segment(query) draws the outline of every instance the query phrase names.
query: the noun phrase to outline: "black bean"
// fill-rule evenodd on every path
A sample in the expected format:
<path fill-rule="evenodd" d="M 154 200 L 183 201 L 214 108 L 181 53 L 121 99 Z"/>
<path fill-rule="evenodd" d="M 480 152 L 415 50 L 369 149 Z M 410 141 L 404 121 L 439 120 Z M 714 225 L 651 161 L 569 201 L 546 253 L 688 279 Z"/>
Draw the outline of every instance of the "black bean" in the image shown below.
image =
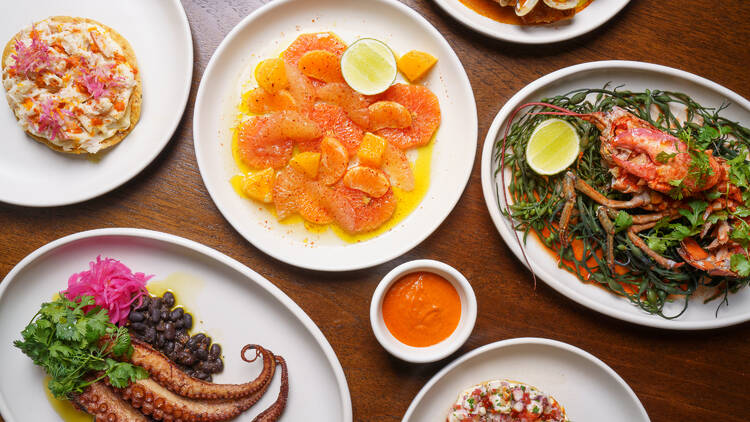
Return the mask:
<path fill-rule="evenodd" d="M 189 341 L 190 337 L 184 329 L 183 329 L 176 331 L 176 335 L 175 337 L 178 342 L 183 345 L 187 343 Z"/>
<path fill-rule="evenodd" d="M 174 340 L 175 336 L 175 329 L 174 324 L 173 322 L 169 322 L 165 324 L 165 330 L 164 328 L 165 337 L 169 340 Z"/>
<path fill-rule="evenodd" d="M 206 349 L 208 349 L 212 341 L 212 340 L 210 337 L 206 336 L 201 341 L 201 347 L 203 347 Z"/>
<path fill-rule="evenodd" d="M 207 359 L 208 355 L 208 353 L 206 349 L 204 348 L 198 348 L 200 349 L 196 350 L 194 354 L 195 354 L 196 358 L 200 360 L 204 360 Z"/>
<path fill-rule="evenodd" d="M 173 362 L 177 362 L 178 360 L 179 354 L 176 350 L 176 347 L 172 352 L 168 354 L 169 359 L 173 361 Z"/>
<path fill-rule="evenodd" d="M 160 319 L 164 321 L 168 320 L 169 316 L 169 310 L 167 309 L 162 308 L 162 309 L 160 312 Z"/>
<path fill-rule="evenodd" d="M 203 372 L 208 373 L 212 372 L 211 370 L 213 366 L 212 366 L 211 362 L 205 360 L 201 360 L 196 366 L 196 369 Z"/>
<path fill-rule="evenodd" d="M 209 373 L 206 378 L 205 377 L 204 381 L 211 382 L 212 382 L 212 377 Z"/>
<path fill-rule="evenodd" d="M 198 333 L 193 336 L 196 340 L 198 342 L 202 342 L 205 337 L 206 339 L 206 335 L 203 333 Z"/>
<path fill-rule="evenodd" d="M 165 329 L 165 321 L 162 320 L 158 322 L 155 327 L 157 331 L 163 332 Z"/>
<path fill-rule="evenodd" d="M 191 328 L 192 328 L 193 323 L 193 319 L 191 314 L 187 313 L 186 312 L 183 318 L 183 327 L 188 330 Z"/>
<path fill-rule="evenodd" d="M 128 319 L 133 322 L 140 322 L 144 320 L 145 316 L 142 312 L 130 311 Z"/>
<path fill-rule="evenodd" d="M 195 364 L 197 360 L 194 355 L 186 351 L 183 351 L 179 356 L 179 362 L 187 366 L 191 366 Z"/>
<path fill-rule="evenodd" d="M 184 312 L 183 308 L 177 307 L 179 308 L 176 308 L 170 312 L 169 319 L 172 321 L 177 321 L 183 318 L 184 314 Z"/>
<path fill-rule="evenodd" d="M 175 347 L 175 343 L 171 341 L 166 341 L 162 349 L 162 352 L 166 355 L 167 355 L 171 354 Z"/>
<path fill-rule="evenodd" d="M 141 322 L 135 322 L 130 324 L 130 328 L 137 333 L 142 334 L 143 334 L 148 327 L 147 325 Z"/>
<path fill-rule="evenodd" d="M 155 324 L 158 323 L 161 317 L 161 313 L 159 309 L 153 306 L 150 310 L 150 317 L 151 321 Z"/>
<path fill-rule="evenodd" d="M 224 366 L 223 362 L 221 359 L 217 359 L 213 361 L 213 365 L 215 366 L 216 370 L 212 372 L 216 373 L 220 372 L 223 370 Z"/>
<path fill-rule="evenodd" d="M 209 375 L 204 372 L 199 371 L 195 371 L 193 375 L 193 377 L 198 378 L 204 380 L 208 377 L 207 376 Z"/>
<path fill-rule="evenodd" d="M 163 301 L 165 305 L 169 308 L 173 307 L 175 303 L 175 298 L 172 292 L 166 291 L 163 296 Z"/>
<path fill-rule="evenodd" d="M 144 340 L 148 343 L 153 343 L 155 339 L 156 334 L 156 330 L 152 327 L 148 327 L 144 333 Z"/>
<path fill-rule="evenodd" d="M 150 304 L 151 298 L 148 296 L 144 296 L 142 299 L 141 305 L 137 307 L 137 303 L 136 301 L 133 305 L 137 311 L 143 311 L 147 310 Z"/>
<path fill-rule="evenodd" d="M 183 320 L 181 317 L 180 319 L 174 320 L 174 324 L 176 329 L 182 329 L 183 327 Z"/>
<path fill-rule="evenodd" d="M 161 348 L 164 344 L 166 340 L 166 339 L 163 333 L 159 332 L 156 334 L 155 345 L 159 348 Z"/>
<path fill-rule="evenodd" d="M 218 359 L 221 355 L 221 346 L 218 344 L 214 344 L 210 347 L 208 357 L 210 360 L 214 360 Z"/>

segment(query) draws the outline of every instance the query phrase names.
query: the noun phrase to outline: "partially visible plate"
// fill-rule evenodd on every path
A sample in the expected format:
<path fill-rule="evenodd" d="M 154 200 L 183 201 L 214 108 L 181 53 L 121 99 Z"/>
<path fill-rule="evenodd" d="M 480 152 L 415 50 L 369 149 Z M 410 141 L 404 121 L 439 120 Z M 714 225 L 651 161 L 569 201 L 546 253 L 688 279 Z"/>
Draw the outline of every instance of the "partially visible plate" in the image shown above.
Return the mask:
<path fill-rule="evenodd" d="M 502 23 L 482 15 L 471 9 L 458 0 L 434 0 L 442 9 L 463 24 L 490 37 L 505 41 L 527 44 L 547 44 L 571 39 L 592 31 L 605 23 L 613 17 L 628 4 L 629 0 L 595 0 L 571 19 L 545 25 L 517 25 Z"/>
<path fill-rule="evenodd" d="M 78 156 L 56 152 L 26 135 L 17 122 L 5 99 L 5 91 L 1 87 L 0 114 L 0 132 L 3 136 L 2 149 L 0 156 L 0 201 L 17 205 L 38 207 L 67 205 L 84 201 L 111 191 L 134 177 L 157 157 L 170 140 L 182 117 L 187 101 L 192 79 L 193 61 L 193 48 L 191 34 L 186 15 L 179 0 L 137 0 L 106 2 L 95 0 L 62 1 L 56 0 L 26 0 L 6 2 L 0 17 L 0 45 L 7 43 L 18 31 L 34 22 L 56 15 L 77 16 L 91 18 L 113 28 L 129 41 L 135 52 L 143 86 L 142 112 L 139 121 L 131 133 L 119 144 L 93 158 L 83 154 Z"/>
<path fill-rule="evenodd" d="M 483 193 L 493 222 L 507 245 L 521 261 L 525 262 L 509 221 L 499 210 L 506 205 L 501 190 L 500 174 L 496 172 L 499 164 L 495 158 L 495 142 L 511 113 L 521 104 L 564 93 L 579 88 L 600 88 L 609 82 L 613 86 L 623 85 L 622 90 L 641 91 L 647 89 L 682 92 L 687 94 L 703 105 L 709 107 L 718 107 L 725 103 L 731 104 L 721 112 L 726 118 L 750 126 L 750 101 L 728 89 L 706 79 L 678 69 L 648 63 L 628 61 L 600 61 L 580 64 L 555 71 L 529 84 L 513 96 L 498 113 L 488 132 L 483 149 L 481 169 Z M 557 291 L 571 299 L 591 309 L 616 318 L 643 325 L 671 329 L 706 329 L 723 327 L 750 320 L 750 287 L 728 296 L 729 304 L 723 306 L 717 311 L 720 300 L 703 303 L 704 298 L 696 294 L 691 298 L 688 308 L 680 317 L 671 320 L 647 313 L 627 300 L 593 284 L 581 282 L 576 276 L 558 266 L 556 258 L 533 236 L 529 236 L 525 248 L 527 257 L 535 274 Z M 665 304 L 664 315 L 675 315 L 681 311 L 683 305 L 682 301 Z"/>
<path fill-rule="evenodd" d="M 650 422 L 649 417 L 636 395 L 623 379 L 603 362 L 594 356 L 572 345 L 544 338 L 517 338 L 492 343 L 474 350 L 460 357 L 436 374 L 416 395 L 403 417 L 402 422 L 429 422 L 445 420 L 451 407 L 455 402 L 460 392 L 469 387 L 493 379 L 508 379 L 529 384 L 552 396 L 564 406 L 570 420 L 577 422 Z"/>
<path fill-rule="evenodd" d="M 315 270 L 340 271 L 359 269 L 374 266 L 400 256 L 417 245 L 434 231 L 448 215 L 459 199 L 468 181 L 476 153 L 477 125 L 476 105 L 470 83 L 461 63 L 443 36 L 419 14 L 396 0 L 282 0 L 268 3 L 244 19 L 226 36 L 209 62 L 198 91 L 195 107 L 194 128 L 194 141 L 199 168 L 208 191 L 222 214 L 243 237 L 267 254 L 292 265 Z M 361 37 L 371 37 L 384 41 L 399 55 L 413 49 L 429 52 L 439 59 L 423 83 L 436 94 L 440 102 L 442 121 L 434 140 L 429 189 L 419 206 L 409 215 L 388 231 L 374 238 L 356 243 L 348 243 L 336 236 L 331 230 L 321 233 L 306 230 L 303 224 L 285 224 L 277 222 L 273 214 L 255 202 L 239 196 L 228 182 L 232 176 L 240 173 L 231 154 L 231 127 L 236 117 L 242 86 L 260 60 L 280 54 L 300 33 L 332 31 L 349 43 Z"/>
<path fill-rule="evenodd" d="M 243 363 L 239 357 L 242 346 L 249 343 L 257 343 L 284 357 L 289 367 L 289 400 L 282 420 L 293 421 L 306 420 L 312 415 L 326 415 L 328 421 L 352 422 L 351 400 L 343 370 L 333 350 L 319 329 L 300 307 L 269 281 L 240 263 L 212 249 L 189 240 L 159 232 L 136 229 L 101 229 L 70 235 L 46 245 L 29 255 L 13 268 L 0 285 L 0 411 L 6 422 L 35 421 L 51 421 L 60 419 L 45 397 L 43 371 L 12 345 L 42 303 L 50 300 L 55 292 L 66 288 L 68 276 L 87 268 L 90 261 L 100 254 L 121 260 L 134 271 L 155 275 L 150 284 L 170 278 L 178 301 L 196 317 L 194 331 L 204 331 L 222 346 L 225 363 L 225 370 L 213 378 L 217 383 L 242 383 L 257 375 L 258 365 Z M 277 375 L 261 401 L 237 418 L 244 420 L 268 407 L 278 395 L 279 381 Z"/>

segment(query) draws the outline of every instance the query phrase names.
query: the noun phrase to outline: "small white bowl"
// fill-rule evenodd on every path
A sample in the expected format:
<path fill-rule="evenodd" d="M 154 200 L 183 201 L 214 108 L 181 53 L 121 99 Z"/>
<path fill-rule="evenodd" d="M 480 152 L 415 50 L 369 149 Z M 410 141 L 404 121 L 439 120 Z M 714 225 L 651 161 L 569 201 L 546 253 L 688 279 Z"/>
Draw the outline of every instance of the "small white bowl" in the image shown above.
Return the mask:
<path fill-rule="evenodd" d="M 448 356 L 454 352 L 465 343 L 474 328 L 477 314 L 477 304 L 474 292 L 467 279 L 454 268 L 444 263 L 433 260 L 415 260 L 400 265 L 389 272 L 378 285 L 373 294 L 370 309 L 370 319 L 372 328 L 376 338 L 387 351 L 398 358 L 408 362 L 419 363 L 435 362 Z M 449 337 L 434 345 L 425 347 L 417 347 L 409 346 L 401 342 L 392 335 L 384 323 L 382 312 L 382 307 L 384 296 L 394 282 L 406 275 L 421 271 L 430 272 L 441 276 L 452 283 L 459 295 L 461 303 L 461 316 L 457 327 Z"/>

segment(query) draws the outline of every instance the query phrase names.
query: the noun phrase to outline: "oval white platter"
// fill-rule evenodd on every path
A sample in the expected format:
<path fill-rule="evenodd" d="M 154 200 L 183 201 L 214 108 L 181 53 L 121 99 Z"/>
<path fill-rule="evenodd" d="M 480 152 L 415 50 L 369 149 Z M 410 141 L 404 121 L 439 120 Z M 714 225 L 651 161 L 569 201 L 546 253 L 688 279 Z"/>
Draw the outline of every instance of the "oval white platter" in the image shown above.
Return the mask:
<path fill-rule="evenodd" d="M 483 194 L 494 224 L 507 245 L 521 261 L 525 263 L 509 221 L 501 214 L 499 203 L 505 208 L 505 204 L 500 186 L 500 175 L 495 173 L 499 164 L 495 158 L 495 141 L 503 132 L 510 113 L 522 104 L 583 87 L 600 88 L 610 81 L 611 86 L 624 85 L 621 89 L 634 90 L 655 89 L 687 93 L 703 106 L 718 107 L 727 101 L 731 106 L 722 111 L 722 115 L 746 126 L 750 125 L 750 102 L 732 91 L 706 79 L 677 69 L 648 63 L 627 61 L 599 61 L 580 64 L 555 71 L 529 84 L 513 96 L 498 113 L 488 132 L 483 149 L 481 169 Z M 558 267 L 555 257 L 535 238 L 529 237 L 525 248 L 527 256 L 536 275 L 557 291 L 584 306 L 612 317 L 647 326 L 682 330 L 718 328 L 750 320 L 750 289 L 746 288 L 729 295 L 729 305 L 723 305 L 716 314 L 719 299 L 703 304 L 704 297 L 697 295 L 691 298 L 687 311 L 678 318 L 670 320 L 647 313 L 628 301 L 594 285 L 581 282 L 576 276 Z M 664 310 L 665 315 L 676 315 L 682 308 L 681 301 L 666 304 Z"/>
<path fill-rule="evenodd" d="M 349 1 L 345 0 L 283 0 L 266 4 L 241 21 L 224 39 L 209 62 L 197 95 L 194 122 L 194 141 L 199 168 L 208 191 L 222 214 L 241 235 L 264 252 L 282 261 L 303 268 L 328 271 L 354 270 L 374 266 L 399 256 L 411 249 L 432 233 L 448 215 L 459 199 L 469 178 L 476 152 L 477 116 L 473 93 L 467 76 L 458 58 L 441 34 L 419 14 L 396 0 Z M 240 173 L 231 155 L 231 131 L 242 92 L 256 64 L 265 58 L 278 56 L 300 33 L 332 31 L 348 43 L 362 37 L 372 37 L 384 41 L 399 55 L 413 49 L 429 52 L 440 59 L 423 83 L 439 97 L 442 121 L 434 141 L 429 188 L 420 205 L 407 217 L 389 231 L 369 240 L 351 244 L 340 239 L 330 230 L 320 234 L 307 231 L 302 224 L 281 224 L 271 213 L 254 202 L 238 195 L 229 183 L 230 177 Z"/>
<path fill-rule="evenodd" d="M 516 338 L 488 344 L 463 355 L 444 368 L 429 380 L 412 401 L 403 418 L 402 422 L 428 422 L 445 420 L 451 407 L 463 390 L 479 383 L 495 379 L 507 379 L 526 383 L 553 397 L 564 406 L 570 420 L 578 422 L 650 422 L 649 417 L 636 395 L 623 379 L 602 361 L 587 352 L 566 343 L 542 338 Z"/>
<path fill-rule="evenodd" d="M 269 281 L 240 263 L 210 248 L 189 240 L 160 232 L 137 229 L 101 229 L 74 234 L 45 245 L 25 258 L 11 270 L 0 285 L 0 363 L 0 412 L 7 422 L 34 421 L 51 421 L 59 418 L 45 397 L 43 371 L 12 345 L 43 302 L 51 300 L 53 294 L 67 287 L 67 280 L 70 275 L 88 268 L 88 263 L 99 255 L 119 259 L 134 271 L 154 275 L 151 284 L 170 278 L 179 280 L 185 287 L 169 285 L 175 292 L 178 302 L 194 315 L 196 322 L 192 332 L 205 332 L 222 346 L 225 363 L 225 370 L 213 378 L 216 383 L 243 383 L 257 375 L 260 366 L 242 362 L 238 353 L 245 344 L 257 343 L 284 357 L 288 361 L 290 386 L 289 400 L 282 420 L 305 420 L 311 415 L 326 415 L 331 420 L 347 422 L 352 420 L 351 400 L 343 370 L 333 350 L 314 322 L 287 296 Z M 259 413 L 274 401 L 278 393 L 279 379 L 278 374 L 261 401 L 236 419 L 243 420 Z"/>
<path fill-rule="evenodd" d="M 444 11 L 466 26 L 490 37 L 505 41 L 527 44 L 547 44 L 571 39 L 592 31 L 607 22 L 628 4 L 629 0 L 595 0 L 588 6 L 571 19 L 545 25 L 516 25 L 499 22 L 478 13 L 466 6 L 458 0 L 434 0 Z"/>
<path fill-rule="evenodd" d="M 183 8 L 179 0 L 134 0 L 119 2 L 103 2 L 96 0 L 80 0 L 69 2 L 54 0 L 30 0 L 6 3 L 0 17 L 0 41 L 3 45 L 20 30 L 35 21 L 58 15 L 92 18 L 116 30 L 129 41 L 135 51 L 143 87 L 141 118 L 131 133 L 119 144 L 94 157 L 59 153 L 27 136 L 18 124 L 6 101 L 0 101 L 0 131 L 3 135 L 3 152 L 0 156 L 0 201 L 23 206 L 59 206 L 81 202 L 106 193 L 127 182 L 152 162 L 168 143 L 179 123 L 185 109 L 192 80 L 193 60 L 193 48 L 190 28 Z"/>

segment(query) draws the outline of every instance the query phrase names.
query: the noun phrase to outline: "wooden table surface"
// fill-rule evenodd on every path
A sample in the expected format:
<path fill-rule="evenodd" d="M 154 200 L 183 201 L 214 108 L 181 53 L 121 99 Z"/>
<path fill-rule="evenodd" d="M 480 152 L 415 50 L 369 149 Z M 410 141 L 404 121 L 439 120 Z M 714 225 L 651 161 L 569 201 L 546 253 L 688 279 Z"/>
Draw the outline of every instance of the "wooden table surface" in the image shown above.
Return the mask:
<path fill-rule="evenodd" d="M 532 278 L 505 245 L 492 224 L 482 196 L 479 167 L 481 144 L 493 118 L 505 101 L 531 81 L 557 69 L 582 62 L 609 59 L 641 60 L 675 67 L 703 76 L 750 99 L 750 24 L 750 2 L 743 0 L 708 2 L 674 0 L 634 1 L 603 27 L 574 40 L 549 46 L 524 46 L 494 41 L 465 28 L 428 0 L 408 0 L 404 2 L 425 16 L 447 39 L 463 63 L 472 84 L 477 103 L 480 137 L 473 174 L 460 201 L 444 223 L 427 240 L 400 258 L 368 270 L 337 274 L 316 273 L 291 267 L 265 255 L 234 231 L 211 201 L 199 173 L 192 142 L 193 107 L 197 88 L 207 62 L 222 39 L 242 18 L 268 1 L 254 0 L 182 0 L 193 32 L 195 56 L 194 80 L 186 112 L 170 144 L 148 168 L 124 186 L 104 196 L 76 205 L 56 208 L 34 209 L 0 204 L 0 274 L 6 275 L 24 256 L 54 239 L 84 230 L 105 227 L 136 227 L 163 231 L 198 241 L 231 256 L 271 280 L 306 311 L 329 340 L 343 366 L 351 393 L 355 421 L 393 421 L 401 419 L 411 399 L 433 374 L 459 355 L 497 340 L 526 336 L 545 337 L 573 344 L 599 357 L 623 377 L 639 397 L 653 421 L 719 420 L 733 422 L 748 421 L 750 382 L 750 324 L 702 332 L 675 332 L 646 328 L 606 317 L 580 306 L 541 283 L 534 288 Z M 406 364 L 392 357 L 379 346 L 369 326 L 369 301 L 378 281 L 399 263 L 420 258 L 438 259 L 456 267 L 471 281 L 478 299 L 479 314 L 473 334 L 460 350 L 444 361 L 425 365 Z"/>

